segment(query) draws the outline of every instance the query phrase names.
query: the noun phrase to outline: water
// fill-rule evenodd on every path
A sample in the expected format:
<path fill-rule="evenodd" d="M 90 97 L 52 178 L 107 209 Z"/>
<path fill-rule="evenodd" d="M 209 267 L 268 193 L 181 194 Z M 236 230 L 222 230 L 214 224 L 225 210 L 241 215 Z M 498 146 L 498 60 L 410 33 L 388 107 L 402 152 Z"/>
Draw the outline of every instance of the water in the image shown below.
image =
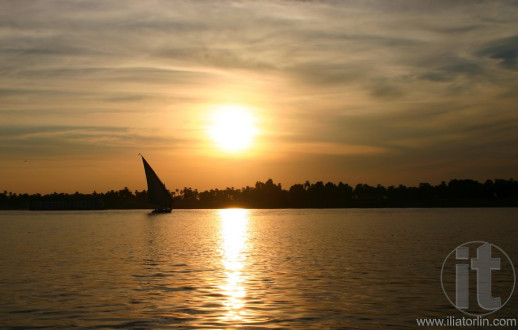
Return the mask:
<path fill-rule="evenodd" d="M 148 215 L 145 210 L 125 211 L 56 212 L 0 211 L 0 327 L 148 327 L 217 328 L 240 327 L 317 329 L 326 328 L 416 328 L 416 318 L 462 316 L 446 299 L 441 289 L 440 274 L 444 258 L 458 245 L 468 241 L 481 240 L 497 244 L 518 266 L 517 221 L 518 209 L 412 209 L 280 210 L 174 210 L 172 214 Z M 495 313 L 495 317 L 515 317 L 518 306 L 516 293 L 507 305 Z"/>

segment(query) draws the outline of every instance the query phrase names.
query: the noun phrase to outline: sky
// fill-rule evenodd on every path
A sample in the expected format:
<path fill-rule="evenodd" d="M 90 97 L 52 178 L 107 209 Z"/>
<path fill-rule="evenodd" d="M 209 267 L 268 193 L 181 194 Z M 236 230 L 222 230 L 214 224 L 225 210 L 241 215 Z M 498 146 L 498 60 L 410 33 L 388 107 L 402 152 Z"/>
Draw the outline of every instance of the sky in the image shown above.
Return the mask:
<path fill-rule="evenodd" d="M 324 181 L 389 185 L 431 183 L 466 178 L 480 180 L 518 177 L 518 1 L 368 1 L 162 1 L 158 0 L 96 1 L 14 1 L 0 0 L 0 189 L 19 193 L 84 192 L 147 188 L 139 153 L 143 154 L 170 190 L 186 187 L 201 189 L 250 186 L 270 178 L 287 188 L 294 183 Z M 229 105 L 245 109 L 253 118 L 255 130 L 252 143 L 245 149 L 234 153 L 219 149 L 208 130 L 213 113 Z"/>

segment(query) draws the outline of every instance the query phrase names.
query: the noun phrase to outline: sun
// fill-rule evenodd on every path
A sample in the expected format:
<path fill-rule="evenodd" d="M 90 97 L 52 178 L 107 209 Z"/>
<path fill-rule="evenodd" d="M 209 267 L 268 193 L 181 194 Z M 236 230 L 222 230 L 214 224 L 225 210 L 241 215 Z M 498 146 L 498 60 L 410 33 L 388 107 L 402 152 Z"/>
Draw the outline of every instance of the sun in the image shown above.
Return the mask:
<path fill-rule="evenodd" d="M 254 138 L 257 134 L 256 119 L 251 109 L 242 105 L 226 104 L 214 107 L 208 128 L 208 134 L 212 140 L 221 150 L 232 153 L 240 152 L 250 148 Z"/>

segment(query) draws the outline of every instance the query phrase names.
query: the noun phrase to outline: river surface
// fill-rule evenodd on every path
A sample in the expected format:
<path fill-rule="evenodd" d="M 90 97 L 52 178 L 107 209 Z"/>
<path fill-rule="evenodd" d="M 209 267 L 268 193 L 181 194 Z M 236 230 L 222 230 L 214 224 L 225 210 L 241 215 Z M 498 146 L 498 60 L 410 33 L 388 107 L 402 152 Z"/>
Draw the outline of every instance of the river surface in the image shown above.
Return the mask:
<path fill-rule="evenodd" d="M 382 209 L 210 210 L 175 210 L 170 214 L 149 215 L 146 210 L 57 212 L 15 211 L 0 211 L 0 327 L 170 328 L 234 328 L 338 329 L 416 328 L 416 318 L 437 318 L 466 316 L 451 305 L 441 289 L 441 268 L 446 257 L 456 247 L 467 241 L 487 241 L 500 247 L 518 266 L 518 208 L 460 209 Z M 518 301 L 516 291 L 506 305 L 490 316 L 499 317 L 517 317 Z"/>

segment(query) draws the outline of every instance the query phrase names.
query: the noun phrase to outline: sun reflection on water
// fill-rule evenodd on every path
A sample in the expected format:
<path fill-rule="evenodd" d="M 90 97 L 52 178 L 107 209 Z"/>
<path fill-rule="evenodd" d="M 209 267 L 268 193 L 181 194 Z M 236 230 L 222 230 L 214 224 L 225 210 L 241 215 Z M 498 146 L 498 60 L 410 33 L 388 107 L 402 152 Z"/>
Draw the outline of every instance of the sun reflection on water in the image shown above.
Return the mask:
<path fill-rule="evenodd" d="M 222 251 L 222 263 L 225 269 L 226 283 L 220 287 L 222 293 L 226 298 L 224 305 L 227 311 L 227 317 L 232 320 L 241 321 L 245 315 L 244 306 L 244 300 L 246 293 L 243 282 L 242 270 L 245 264 L 246 257 L 243 253 L 247 245 L 248 237 L 247 231 L 249 216 L 249 211 L 244 209 L 219 209 L 221 243 Z"/>

